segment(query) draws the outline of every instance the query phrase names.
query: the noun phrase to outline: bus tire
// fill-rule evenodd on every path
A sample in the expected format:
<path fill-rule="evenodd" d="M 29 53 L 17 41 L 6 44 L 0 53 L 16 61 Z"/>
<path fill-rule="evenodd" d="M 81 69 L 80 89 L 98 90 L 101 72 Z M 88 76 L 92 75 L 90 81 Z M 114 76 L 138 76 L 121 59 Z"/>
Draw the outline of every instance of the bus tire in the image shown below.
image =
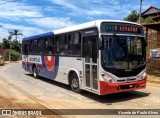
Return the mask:
<path fill-rule="evenodd" d="M 71 73 L 73 74 L 70 76 L 71 83 L 70 84 L 72 91 L 76 92 L 77 93 L 81 93 L 82 91 L 79 86 L 79 81 L 77 75 L 75 73 Z"/>
<path fill-rule="evenodd" d="M 33 77 L 37 79 L 38 79 L 39 75 L 38 77 L 38 71 L 35 65 L 33 68 Z"/>

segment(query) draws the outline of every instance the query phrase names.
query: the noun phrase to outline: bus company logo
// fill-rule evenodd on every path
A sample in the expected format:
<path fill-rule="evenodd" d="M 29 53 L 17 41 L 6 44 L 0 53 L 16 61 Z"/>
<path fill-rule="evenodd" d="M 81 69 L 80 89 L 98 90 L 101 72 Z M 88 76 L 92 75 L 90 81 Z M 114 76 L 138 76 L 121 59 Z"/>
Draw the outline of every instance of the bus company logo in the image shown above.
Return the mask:
<path fill-rule="evenodd" d="M 40 58 L 35 57 L 31 57 L 30 56 L 29 61 L 34 62 L 40 62 Z"/>
<path fill-rule="evenodd" d="M 53 56 L 44 56 L 44 59 L 46 67 L 48 71 L 53 71 L 54 70 L 55 62 L 55 57 Z"/>

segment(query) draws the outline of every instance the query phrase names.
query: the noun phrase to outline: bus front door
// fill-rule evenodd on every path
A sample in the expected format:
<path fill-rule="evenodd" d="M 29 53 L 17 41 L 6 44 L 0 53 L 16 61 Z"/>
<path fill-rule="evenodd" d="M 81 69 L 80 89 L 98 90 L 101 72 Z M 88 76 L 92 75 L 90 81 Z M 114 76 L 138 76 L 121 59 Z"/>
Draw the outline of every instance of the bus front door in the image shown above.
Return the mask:
<path fill-rule="evenodd" d="M 97 36 L 87 36 L 89 37 L 84 37 L 83 40 L 83 45 L 84 45 L 83 49 L 83 53 L 85 58 L 84 59 L 84 73 L 85 83 L 86 89 L 88 89 L 92 90 L 96 92 L 98 91 L 98 81 L 97 76 L 98 78 L 97 74 L 98 76 L 97 72 L 98 73 L 97 63 L 98 57 L 97 59 L 98 55 L 97 40 Z"/>

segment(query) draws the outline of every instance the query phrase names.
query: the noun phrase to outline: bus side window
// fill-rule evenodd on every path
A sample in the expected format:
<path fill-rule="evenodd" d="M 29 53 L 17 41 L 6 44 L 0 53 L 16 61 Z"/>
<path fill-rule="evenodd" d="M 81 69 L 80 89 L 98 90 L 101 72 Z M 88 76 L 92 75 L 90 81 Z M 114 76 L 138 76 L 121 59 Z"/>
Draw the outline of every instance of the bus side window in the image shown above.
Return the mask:
<path fill-rule="evenodd" d="M 81 34 L 77 32 L 76 33 L 70 34 L 68 36 L 68 53 L 71 55 L 78 56 L 76 55 L 81 55 Z"/>
<path fill-rule="evenodd" d="M 34 54 L 37 54 L 38 50 L 38 42 L 37 38 L 34 42 Z"/>
<path fill-rule="evenodd" d="M 46 40 L 46 50 L 45 54 L 54 54 L 53 43 L 53 37 L 48 37 Z"/>
<path fill-rule="evenodd" d="M 68 53 L 70 56 L 72 52 L 71 47 L 71 34 L 68 34 Z"/>
<path fill-rule="evenodd" d="M 27 41 L 27 43 L 25 42 L 26 43 L 22 42 L 22 54 L 24 55 L 28 55 L 29 46 Z"/>
<path fill-rule="evenodd" d="M 24 51 L 25 55 L 28 55 L 29 45 L 27 44 L 25 44 L 25 53 Z"/>
<path fill-rule="evenodd" d="M 76 50 L 76 55 L 81 55 L 81 34 L 77 32 L 76 34 L 75 32 L 75 40 L 74 44 L 75 46 L 74 50 Z"/>
<path fill-rule="evenodd" d="M 56 36 L 55 39 L 55 54 L 60 54 L 60 47 L 61 37 L 60 36 Z"/>
<path fill-rule="evenodd" d="M 43 42 L 44 44 L 43 39 L 38 39 L 38 54 L 40 54 L 40 56 L 43 52 L 43 47 L 42 46 L 44 45 Z"/>
<path fill-rule="evenodd" d="M 62 35 L 61 37 L 60 48 L 60 54 L 63 55 L 67 55 L 67 36 L 66 35 Z"/>
<path fill-rule="evenodd" d="M 33 41 L 30 41 L 29 44 L 29 54 L 33 54 L 34 48 L 33 49 L 34 45 L 33 47 Z"/>
<path fill-rule="evenodd" d="M 25 56 L 26 52 L 25 53 L 26 48 L 25 50 L 26 45 L 23 41 L 22 43 L 22 54 L 24 54 Z"/>
<path fill-rule="evenodd" d="M 41 54 L 41 49 L 40 45 L 41 41 L 42 40 L 38 39 L 38 45 L 37 46 L 38 50 L 37 54 Z"/>
<path fill-rule="evenodd" d="M 45 49 L 46 45 L 46 40 L 47 39 L 43 38 L 42 37 L 40 46 L 41 48 L 41 54 L 45 54 L 45 51 L 46 47 Z"/>

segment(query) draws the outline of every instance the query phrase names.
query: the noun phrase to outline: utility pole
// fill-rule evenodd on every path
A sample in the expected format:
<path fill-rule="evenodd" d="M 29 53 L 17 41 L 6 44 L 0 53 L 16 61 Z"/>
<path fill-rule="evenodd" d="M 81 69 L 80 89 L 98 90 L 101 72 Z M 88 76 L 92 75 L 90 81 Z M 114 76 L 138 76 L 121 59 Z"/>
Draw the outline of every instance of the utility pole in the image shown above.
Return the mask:
<path fill-rule="evenodd" d="M 141 16 L 142 4 L 142 0 L 140 0 L 140 6 L 139 19 L 139 25 L 141 22 Z"/>
<path fill-rule="evenodd" d="M 11 60 L 11 40 L 13 35 L 11 33 L 8 37 L 9 43 L 10 43 L 9 56 L 9 63 Z"/>

